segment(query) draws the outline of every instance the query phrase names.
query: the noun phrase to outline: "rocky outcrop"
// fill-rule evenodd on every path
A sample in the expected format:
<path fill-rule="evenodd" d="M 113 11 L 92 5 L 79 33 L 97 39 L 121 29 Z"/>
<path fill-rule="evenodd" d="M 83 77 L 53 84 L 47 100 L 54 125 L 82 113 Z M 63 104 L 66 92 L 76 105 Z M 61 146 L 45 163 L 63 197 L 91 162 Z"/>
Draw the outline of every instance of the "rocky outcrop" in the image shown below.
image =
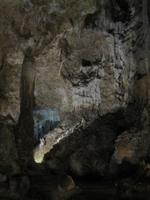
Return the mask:
<path fill-rule="evenodd" d="M 16 158 L 20 165 L 27 165 L 32 158 L 33 144 L 33 119 L 32 112 L 35 107 L 49 107 L 58 109 L 61 120 L 60 127 L 49 133 L 42 144 L 42 146 L 36 147 L 35 152 L 39 153 L 41 161 L 44 154 L 51 150 L 46 157 L 44 162 L 48 169 L 56 171 L 60 170 L 74 173 L 80 176 L 90 174 L 96 174 L 104 176 L 115 172 L 116 168 L 126 162 L 137 165 L 142 160 L 149 160 L 149 133 L 150 77 L 150 49 L 149 45 L 150 21 L 150 4 L 148 0 L 99 0 L 87 0 L 83 1 L 77 0 L 28 0 L 20 1 L 9 0 L 0 2 L 0 108 L 0 120 L 5 128 L 0 133 L 2 148 L 2 158 L 8 157 L 11 163 L 16 163 Z M 2 170 L 1 180 L 5 182 L 8 176 Z M 8 128 L 16 126 L 15 133 Z M 8 152 L 4 152 L 4 146 L 8 146 Z M 2 164 L 7 165 L 3 159 Z"/>
<path fill-rule="evenodd" d="M 42 156 L 51 150 L 45 157 L 45 162 L 50 169 L 58 172 L 63 170 L 67 172 L 68 170 L 75 174 L 79 176 L 83 176 L 91 174 L 96 174 L 100 176 L 107 176 L 113 173 L 116 173 L 115 169 L 117 165 L 121 164 L 123 160 L 131 157 L 128 162 L 134 163 L 134 159 L 136 160 L 136 164 L 148 156 L 149 148 L 149 142 L 148 129 L 141 127 L 144 123 L 141 124 L 141 115 L 143 114 L 141 105 L 134 103 L 134 107 L 132 103 L 125 109 L 119 110 L 118 112 L 101 116 L 88 124 L 84 121 L 74 128 L 73 132 L 67 133 L 63 130 L 59 129 L 55 129 L 53 133 L 47 135 L 45 142 L 39 151 L 37 150 L 35 155 L 39 158 L 43 158 Z M 116 138 L 118 139 L 115 145 L 114 145 Z M 146 146 L 144 145 L 147 140 Z M 140 142 L 144 140 L 144 142 Z"/>
<path fill-rule="evenodd" d="M 59 1 L 38 3 L 34 1 L 25 1 L 19 4 L 12 1 L 8 4 L 6 2 L 2 3 L 3 9 L 1 21 L 9 26 L 5 28 L 1 23 L 2 28 L 1 32 L 4 44 L 1 53 L 1 76 L 7 76 L 8 71 L 12 70 L 10 78 L 12 77 L 11 86 L 5 87 L 10 83 L 6 79 L 2 79 L 1 89 L 3 94 L 1 97 L 1 115 L 6 115 L 10 114 L 16 120 L 19 113 L 20 98 L 19 95 L 19 82 L 21 74 L 21 69 L 19 69 L 23 62 L 24 54 L 25 50 L 30 46 L 33 50 L 33 55 L 35 59 L 35 65 L 36 76 L 34 93 L 35 97 L 36 105 L 55 107 L 59 110 L 63 120 L 69 115 L 69 119 L 72 114 L 74 119 L 77 118 L 85 112 L 91 114 L 90 110 L 94 110 L 94 116 L 98 113 L 105 114 L 126 106 L 132 97 L 133 89 L 135 80 L 146 75 L 149 70 L 149 60 L 148 56 L 149 48 L 147 45 L 149 40 L 148 36 L 143 39 L 143 34 L 148 35 L 149 27 L 148 25 L 147 6 L 139 0 L 139 5 L 124 0 L 123 3 L 116 1 L 104 1 L 97 2 L 92 0 L 83 2 L 75 1 Z M 10 11 L 8 20 L 3 17 L 9 6 Z M 12 104 L 8 108 L 3 104 L 8 101 Z M 10 37 L 14 37 L 13 42 Z M 5 38 L 7 36 L 7 43 Z M 13 75 L 17 73 L 17 76 Z"/>

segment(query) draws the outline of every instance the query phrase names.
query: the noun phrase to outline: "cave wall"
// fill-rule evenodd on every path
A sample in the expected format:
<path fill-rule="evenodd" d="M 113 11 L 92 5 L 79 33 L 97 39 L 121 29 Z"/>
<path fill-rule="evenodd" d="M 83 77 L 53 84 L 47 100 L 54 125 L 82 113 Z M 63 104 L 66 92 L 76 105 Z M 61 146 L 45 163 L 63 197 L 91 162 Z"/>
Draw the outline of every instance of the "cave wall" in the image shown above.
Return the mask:
<path fill-rule="evenodd" d="M 91 0 L 82 2 L 78 1 L 10 1 L 1 2 L 1 61 L 1 98 L 1 116 L 11 115 L 16 121 L 19 114 L 20 97 L 19 95 L 21 68 L 25 52 L 28 47 L 32 48 L 34 52 L 36 76 L 34 93 L 35 97 L 36 105 L 40 106 L 44 105 L 58 108 L 63 120 L 67 116 L 73 114 L 78 118 L 79 114 L 87 113 L 94 109 L 94 115 L 99 111 L 102 115 L 126 106 L 132 97 L 135 83 L 139 79 L 145 83 L 149 78 L 148 72 L 149 70 L 149 29 L 148 6 L 145 1 L 132 2 L 126 1 L 99 1 Z M 147 99 L 147 83 L 141 88 L 145 87 L 145 94 L 138 94 Z M 7 19 L 5 13 L 9 10 Z M 137 91 L 143 93 L 143 89 Z"/>
<path fill-rule="evenodd" d="M 95 171 L 102 175 L 106 173 L 109 166 L 110 161 L 114 167 L 114 163 L 120 163 L 124 157 L 134 160 L 140 148 L 145 147 L 146 153 L 141 154 L 143 157 L 147 154 L 149 146 L 149 139 L 147 139 L 147 133 L 149 130 L 149 118 L 150 80 L 149 76 L 150 52 L 150 4 L 148 0 L 102 0 L 98 1 L 94 0 L 53 0 L 9 0 L 5 1 L 0 1 L 0 88 L 0 119 L 6 123 L 15 124 L 18 122 L 20 112 L 24 116 L 31 112 L 31 108 L 35 106 L 47 106 L 56 108 L 59 112 L 62 123 L 66 130 L 79 122 L 84 118 L 87 122 L 92 121 L 93 127 L 99 118 L 103 128 L 96 125 L 97 130 L 95 133 L 93 128 L 87 130 L 88 135 L 83 144 L 84 134 L 78 138 L 70 137 L 74 148 L 76 149 L 76 140 L 81 139 L 80 147 L 78 153 L 68 155 L 71 160 L 66 167 L 60 165 L 64 169 L 75 171 L 78 175 Z M 34 83 L 34 90 L 28 95 L 33 97 L 32 101 L 26 97 L 21 100 L 22 86 L 21 79 L 24 60 L 27 48 L 32 48 L 32 57 L 35 62 L 28 67 L 29 77 L 35 74 Z M 137 127 L 137 123 L 131 123 L 132 126 L 127 123 L 128 130 L 122 129 L 119 124 L 117 130 L 105 122 L 105 117 L 109 114 L 113 114 L 112 118 L 106 120 L 112 120 L 115 124 L 119 119 L 112 113 L 118 113 L 118 110 L 123 110 L 123 113 L 132 113 L 127 115 L 124 120 L 137 122 L 135 115 L 140 114 L 134 110 L 137 104 L 142 113 L 140 111 L 141 132 Z M 25 122 L 23 122 L 22 129 L 27 129 L 19 136 L 24 142 L 24 151 L 28 150 L 25 141 L 29 141 L 32 147 L 31 134 L 32 124 L 30 130 L 26 127 L 26 123 L 33 119 L 26 117 Z M 138 137 L 147 141 L 147 146 L 143 145 L 136 151 L 139 146 L 138 141 L 133 148 L 133 152 L 131 157 L 130 149 L 119 149 L 123 141 L 127 141 L 132 148 L 132 139 Z M 60 159 L 49 161 L 49 167 L 51 168 L 61 161 L 66 153 L 64 149 L 64 153 L 58 151 L 54 156 L 60 153 Z M 24 100 L 30 103 L 29 110 L 21 109 L 20 106 Z M 81 151 L 82 158 L 86 159 L 87 166 L 83 167 L 83 162 L 78 160 Z M 95 156 L 93 162 L 89 163 L 89 155 Z M 107 156 L 101 157 L 102 151 L 108 151 Z M 27 85 L 33 89 L 33 83 L 28 82 Z M 62 146 L 66 147 L 68 143 L 63 141 Z M 95 150 L 99 144 L 103 147 L 98 150 Z M 83 149 L 88 144 L 86 155 Z M 77 162 L 77 168 L 74 169 L 75 162 Z M 119 133 L 120 134 L 124 134 L 117 139 Z M 82 170 L 78 170 L 78 165 Z M 6 142 L 2 140 L 1 143 Z"/>

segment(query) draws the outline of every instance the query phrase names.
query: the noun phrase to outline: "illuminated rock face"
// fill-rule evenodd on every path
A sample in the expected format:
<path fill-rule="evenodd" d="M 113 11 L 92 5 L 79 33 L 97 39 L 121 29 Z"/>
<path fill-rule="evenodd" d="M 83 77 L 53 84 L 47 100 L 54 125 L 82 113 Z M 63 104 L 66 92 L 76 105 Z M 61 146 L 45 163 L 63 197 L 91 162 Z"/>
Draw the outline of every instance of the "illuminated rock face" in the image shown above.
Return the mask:
<path fill-rule="evenodd" d="M 49 132 L 49 131 L 54 129 L 60 122 L 60 118 L 57 110 L 53 108 L 37 108 L 33 110 L 34 127 L 34 138 L 36 142 L 39 142 L 40 138 L 41 138 Z"/>

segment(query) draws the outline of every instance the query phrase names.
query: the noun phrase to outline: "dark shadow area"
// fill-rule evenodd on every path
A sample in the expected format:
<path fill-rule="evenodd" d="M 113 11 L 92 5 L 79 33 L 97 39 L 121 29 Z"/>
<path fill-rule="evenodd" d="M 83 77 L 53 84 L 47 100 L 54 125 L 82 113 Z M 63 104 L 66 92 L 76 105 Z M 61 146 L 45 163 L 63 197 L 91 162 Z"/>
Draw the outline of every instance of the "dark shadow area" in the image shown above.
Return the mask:
<path fill-rule="evenodd" d="M 100 60 L 93 61 L 82 59 L 82 66 L 85 67 L 91 66 L 94 65 L 98 65 L 100 62 Z"/>
<path fill-rule="evenodd" d="M 124 23 L 126 23 L 130 21 L 131 13 L 129 5 L 128 0 L 122 0 L 124 1 L 116 0 L 111 0 L 111 5 L 113 5 L 109 8 L 111 8 L 112 19 L 113 17 L 114 22 L 120 21 Z"/>
<path fill-rule="evenodd" d="M 84 24 L 84 28 L 91 29 L 98 29 L 99 28 L 98 19 L 99 15 L 99 11 L 97 11 L 93 14 L 88 14 L 85 19 Z"/>
<path fill-rule="evenodd" d="M 110 160 L 114 151 L 115 146 L 114 145 L 116 139 L 122 132 L 127 131 L 134 127 L 138 130 L 142 127 L 140 119 L 143 107 L 142 103 L 137 101 L 133 101 L 128 105 L 126 109 L 119 110 L 114 113 L 110 113 L 103 116 L 99 116 L 99 118 L 94 121 L 85 129 L 74 130 L 76 132 L 65 138 L 59 143 L 55 145 L 51 152 L 45 155 L 45 164 L 50 161 L 58 164 L 53 168 L 49 168 L 55 173 L 64 172 L 73 176 L 76 174 L 69 166 L 70 161 L 72 157 L 80 163 L 83 169 L 81 177 L 85 178 L 89 177 L 98 178 L 110 178 L 109 168 Z M 127 171 L 126 175 L 129 176 L 132 171 L 132 167 L 127 167 Z M 120 165 L 120 174 L 123 167 Z M 98 161 L 99 165 L 93 165 L 93 163 L 97 163 Z M 85 117 L 86 120 L 86 114 Z"/>

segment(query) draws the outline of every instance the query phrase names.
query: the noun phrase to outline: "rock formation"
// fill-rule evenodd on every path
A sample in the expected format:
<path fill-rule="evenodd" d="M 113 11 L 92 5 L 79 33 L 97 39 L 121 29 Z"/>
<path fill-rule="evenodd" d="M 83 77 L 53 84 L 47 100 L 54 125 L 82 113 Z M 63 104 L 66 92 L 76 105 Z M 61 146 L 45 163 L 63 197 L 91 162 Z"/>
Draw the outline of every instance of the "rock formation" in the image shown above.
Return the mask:
<path fill-rule="evenodd" d="M 135 165 L 138 173 L 144 174 L 141 162 L 149 163 L 150 143 L 150 68 L 150 2 L 146 0 L 34 0 L 6 0 L 0 2 L 0 128 L 0 183 L 4 186 L 8 183 L 8 188 L 0 193 L 5 194 L 9 191 L 15 192 L 15 184 L 20 188 L 24 187 L 28 190 L 29 186 L 28 169 L 33 167 L 33 152 L 37 152 L 47 171 L 70 173 L 79 176 L 95 175 L 102 177 L 118 176 L 123 170 L 127 171 Z M 34 129 L 33 111 L 34 107 L 49 107 L 58 109 L 61 121 L 60 125 L 46 136 L 41 146 L 35 148 L 33 139 Z M 20 178 L 15 179 L 16 175 Z"/>

